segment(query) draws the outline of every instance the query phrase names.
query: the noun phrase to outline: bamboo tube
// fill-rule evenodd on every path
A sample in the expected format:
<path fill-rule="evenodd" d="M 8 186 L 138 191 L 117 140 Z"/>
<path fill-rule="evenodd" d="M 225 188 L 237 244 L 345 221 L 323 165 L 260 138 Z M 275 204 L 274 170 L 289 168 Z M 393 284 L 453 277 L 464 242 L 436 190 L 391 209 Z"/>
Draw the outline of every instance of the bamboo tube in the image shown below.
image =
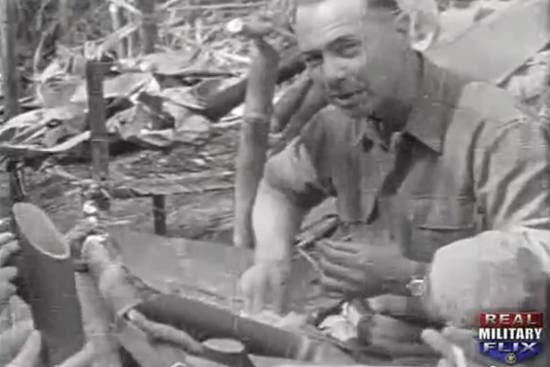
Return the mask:
<path fill-rule="evenodd" d="M 232 339 L 210 339 L 203 342 L 203 344 L 205 351 L 205 355 L 210 359 L 231 367 L 254 367 L 247 355 L 246 349 L 242 343 Z"/>
<path fill-rule="evenodd" d="M 277 77 L 277 68 L 279 57 L 276 51 L 267 43 L 260 38 L 256 38 L 258 53 L 250 68 L 246 93 L 244 119 L 241 131 L 239 146 L 236 161 L 235 196 L 234 243 L 237 247 L 252 248 L 254 243 L 251 220 L 251 214 L 259 182 L 262 176 L 267 151 L 269 127 L 273 107 L 272 103 Z"/>
<path fill-rule="evenodd" d="M 22 272 L 28 295 L 27 301 L 30 305 L 36 329 L 41 332 L 43 339 L 45 363 L 49 366 L 55 366 L 80 350 L 84 344 L 81 311 L 76 292 L 73 268 L 69 246 L 49 218 L 40 208 L 28 203 L 18 203 L 13 206 L 13 212 L 17 230 L 17 236 L 19 240 L 24 260 Z"/>
<path fill-rule="evenodd" d="M 181 330 L 199 330 L 210 338 L 227 338 L 237 340 L 244 344 L 246 351 L 254 354 L 315 362 L 338 362 L 343 363 L 352 362 L 352 358 L 334 346 L 320 341 L 314 340 L 304 335 L 294 333 L 246 318 L 240 317 L 226 310 L 189 298 L 170 295 L 161 295 L 151 298 L 136 306 L 137 310 L 144 314 L 149 320 L 173 326 Z"/>

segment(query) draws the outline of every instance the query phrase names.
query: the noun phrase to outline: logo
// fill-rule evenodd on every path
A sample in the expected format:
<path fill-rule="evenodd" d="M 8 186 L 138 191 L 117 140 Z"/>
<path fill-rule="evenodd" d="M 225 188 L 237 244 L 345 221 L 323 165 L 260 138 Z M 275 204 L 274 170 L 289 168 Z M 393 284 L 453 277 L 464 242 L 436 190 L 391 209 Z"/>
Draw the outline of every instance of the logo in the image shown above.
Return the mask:
<path fill-rule="evenodd" d="M 528 313 L 480 313 L 478 335 L 479 345 L 481 353 L 497 361 L 511 366 L 536 356 L 542 353 L 543 323 L 543 313 L 526 312 Z"/>

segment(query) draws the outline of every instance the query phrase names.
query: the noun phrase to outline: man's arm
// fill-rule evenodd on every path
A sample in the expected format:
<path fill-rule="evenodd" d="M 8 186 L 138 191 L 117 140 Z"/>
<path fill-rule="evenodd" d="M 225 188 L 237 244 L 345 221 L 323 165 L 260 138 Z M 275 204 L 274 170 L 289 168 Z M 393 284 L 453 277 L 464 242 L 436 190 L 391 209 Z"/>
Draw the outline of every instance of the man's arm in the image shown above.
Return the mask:
<path fill-rule="evenodd" d="M 320 186 L 317 174 L 307 149 L 300 138 L 296 138 L 282 151 L 269 159 L 264 170 L 264 176 L 260 184 L 252 215 L 252 223 L 256 242 L 255 263 L 270 261 L 289 261 L 291 245 L 299 229 L 305 214 L 313 207 L 321 202 L 326 196 L 325 190 Z"/>
<path fill-rule="evenodd" d="M 519 310 L 531 302 L 550 272 L 550 137 L 549 126 L 538 122 L 524 120 L 510 122 L 482 139 L 475 152 L 474 163 L 475 191 L 478 202 L 483 208 L 487 230 L 474 237 L 452 243 L 438 250 L 431 265 L 429 281 L 430 293 L 430 302 L 444 318 L 458 325 L 471 326 L 481 310 L 502 309 Z M 540 307 L 540 299 L 530 304 Z"/>

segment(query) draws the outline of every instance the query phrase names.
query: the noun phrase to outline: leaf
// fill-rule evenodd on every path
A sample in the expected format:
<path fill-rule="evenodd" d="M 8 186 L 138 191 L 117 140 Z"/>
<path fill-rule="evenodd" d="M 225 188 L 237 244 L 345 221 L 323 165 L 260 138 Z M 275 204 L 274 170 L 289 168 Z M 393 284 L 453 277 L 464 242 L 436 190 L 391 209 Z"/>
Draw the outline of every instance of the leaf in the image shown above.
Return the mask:
<path fill-rule="evenodd" d="M 104 80 L 103 86 L 104 90 L 104 98 L 128 98 L 147 86 L 155 88 L 155 86 L 150 84 L 156 84 L 153 75 L 149 73 L 132 72 L 122 74 L 110 79 Z M 87 96 L 86 83 L 78 87 L 71 99 L 71 103 L 86 104 L 87 102 Z M 160 89 L 160 87 L 156 87 L 156 89 Z"/>

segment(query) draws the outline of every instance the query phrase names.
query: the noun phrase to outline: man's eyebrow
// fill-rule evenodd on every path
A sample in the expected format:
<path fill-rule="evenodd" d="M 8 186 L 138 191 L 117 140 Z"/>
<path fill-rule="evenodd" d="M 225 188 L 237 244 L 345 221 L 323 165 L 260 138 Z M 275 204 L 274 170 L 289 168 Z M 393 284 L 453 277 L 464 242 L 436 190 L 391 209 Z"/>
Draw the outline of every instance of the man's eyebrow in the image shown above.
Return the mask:
<path fill-rule="evenodd" d="M 301 52 L 301 54 L 302 58 L 306 58 L 317 57 L 321 55 L 323 53 L 319 50 L 308 50 Z"/>
<path fill-rule="evenodd" d="M 342 43 L 347 43 L 349 42 L 358 43 L 361 41 L 358 36 L 352 35 L 343 35 L 329 42 L 326 46 L 328 48 L 332 48 L 336 46 L 338 46 Z"/>

